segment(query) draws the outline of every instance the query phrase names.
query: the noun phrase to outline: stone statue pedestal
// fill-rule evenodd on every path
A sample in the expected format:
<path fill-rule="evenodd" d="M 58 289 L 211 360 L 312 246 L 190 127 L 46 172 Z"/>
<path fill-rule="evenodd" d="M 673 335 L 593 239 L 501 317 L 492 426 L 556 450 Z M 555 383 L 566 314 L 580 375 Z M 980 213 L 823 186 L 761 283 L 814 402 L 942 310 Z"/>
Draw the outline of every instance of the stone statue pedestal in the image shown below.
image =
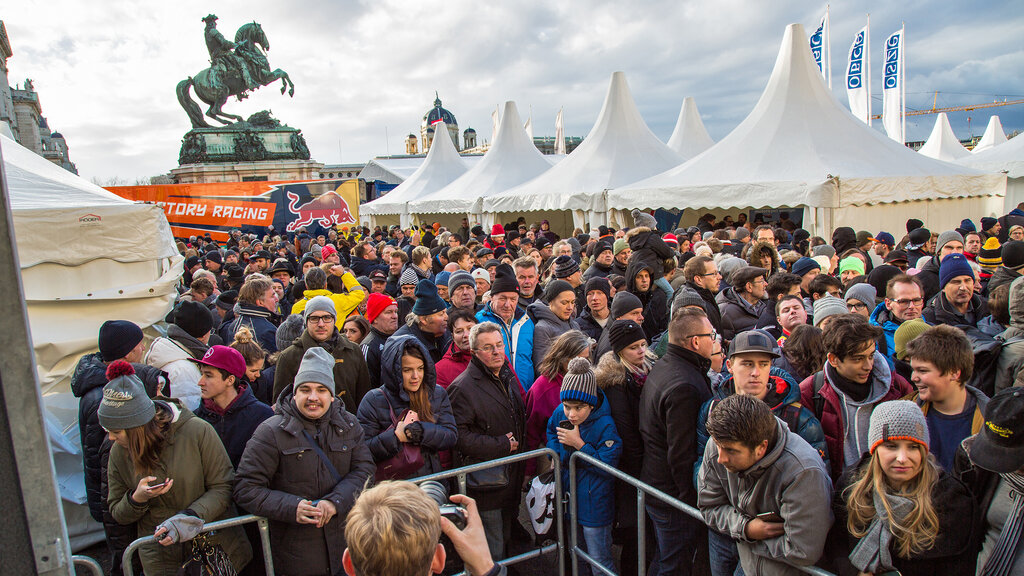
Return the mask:
<path fill-rule="evenodd" d="M 323 164 L 310 159 L 310 154 L 300 130 L 282 124 L 271 116 L 267 110 L 250 116 L 248 120 L 221 127 L 194 128 L 184 136 L 179 154 L 179 167 L 170 171 L 170 177 L 176 183 L 189 183 L 290 180 L 310 180 L 318 178 Z"/>

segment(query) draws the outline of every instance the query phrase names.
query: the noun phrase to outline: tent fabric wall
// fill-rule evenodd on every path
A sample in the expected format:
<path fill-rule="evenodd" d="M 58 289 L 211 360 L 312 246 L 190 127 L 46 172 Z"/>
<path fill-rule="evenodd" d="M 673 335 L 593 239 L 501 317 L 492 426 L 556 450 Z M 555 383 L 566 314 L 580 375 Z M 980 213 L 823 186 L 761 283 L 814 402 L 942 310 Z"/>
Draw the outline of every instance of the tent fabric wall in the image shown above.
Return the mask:
<path fill-rule="evenodd" d="M 1004 208 L 1004 213 L 1016 207 L 1019 203 L 1024 202 L 1024 139 L 1018 136 L 982 151 L 958 160 L 958 164 L 989 172 L 1005 172 L 1008 179 Z M 992 129 L 992 121 L 988 127 Z M 997 129 L 1002 132 L 1001 125 Z M 997 122 L 999 117 L 993 117 Z"/>
<path fill-rule="evenodd" d="M 714 145 L 714 141 L 707 132 L 702 120 L 695 101 L 693 97 L 685 97 L 676 125 L 667 143 L 668 147 L 678 153 L 682 159 L 688 160 L 698 155 Z"/>
<path fill-rule="evenodd" d="M 129 202 L 55 165 L 0 134 L 4 166 L 9 193 L 27 311 L 49 428 L 64 435 L 51 441 L 70 535 L 74 549 L 102 540 L 102 528 L 83 511 L 85 507 L 81 453 L 77 425 L 77 401 L 69 391 L 70 375 L 82 355 L 96 350 L 99 326 L 108 319 L 127 319 L 146 329 L 162 318 L 170 308 L 182 270 L 182 261 L 161 206 Z"/>
<path fill-rule="evenodd" d="M 972 154 L 977 154 L 1006 142 L 1008 140 L 1003 129 L 999 115 L 992 115 L 990 119 L 985 131 L 975 146 L 971 151 Z"/>
<path fill-rule="evenodd" d="M 970 151 L 961 144 L 952 129 L 945 113 L 938 113 L 932 132 L 925 143 L 918 151 L 921 154 L 936 159 L 946 161 L 953 161 L 970 155 Z"/>

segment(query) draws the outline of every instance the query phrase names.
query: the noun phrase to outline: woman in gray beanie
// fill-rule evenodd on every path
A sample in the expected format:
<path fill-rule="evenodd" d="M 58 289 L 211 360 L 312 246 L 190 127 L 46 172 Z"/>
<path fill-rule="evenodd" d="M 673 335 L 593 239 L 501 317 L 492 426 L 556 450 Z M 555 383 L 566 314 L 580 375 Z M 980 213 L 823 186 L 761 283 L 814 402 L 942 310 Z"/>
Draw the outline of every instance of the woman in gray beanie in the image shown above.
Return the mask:
<path fill-rule="evenodd" d="M 836 516 L 831 538 L 838 548 L 825 555 L 836 559 L 835 572 L 880 574 L 895 570 L 902 574 L 927 574 L 974 575 L 977 553 L 971 528 L 975 523 L 976 504 L 968 488 L 961 482 L 941 469 L 929 452 L 930 437 L 927 422 L 921 410 L 913 401 L 894 400 L 878 404 L 871 416 L 869 430 L 870 451 L 855 468 L 845 473 L 836 487 L 837 498 L 832 509 Z"/>
<path fill-rule="evenodd" d="M 236 516 L 231 500 L 233 473 L 232 464 L 220 439 L 211 425 L 195 416 L 177 400 L 164 398 L 150 399 L 130 364 L 119 360 L 110 364 L 98 414 L 99 420 L 113 444 L 108 463 L 108 503 L 113 519 L 123 525 L 135 525 L 139 536 L 155 535 L 159 544 L 142 545 L 140 554 L 145 574 L 154 576 L 176 574 L 191 547 L 184 543 L 195 537 L 206 523 Z M 252 558 L 252 551 L 241 527 L 219 530 L 209 541 L 222 547 L 236 570 L 241 570 Z"/>

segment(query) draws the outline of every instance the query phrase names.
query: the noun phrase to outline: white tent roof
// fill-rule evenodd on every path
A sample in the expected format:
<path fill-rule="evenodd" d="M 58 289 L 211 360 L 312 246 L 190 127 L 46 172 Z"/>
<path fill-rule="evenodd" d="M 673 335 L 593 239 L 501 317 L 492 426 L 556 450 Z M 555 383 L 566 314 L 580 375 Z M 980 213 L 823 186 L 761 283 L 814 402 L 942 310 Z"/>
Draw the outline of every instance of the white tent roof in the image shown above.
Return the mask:
<path fill-rule="evenodd" d="M 921 154 L 932 158 L 949 162 L 968 156 L 971 152 L 963 146 L 955 135 L 945 113 L 939 113 L 932 131 L 926 142 L 919 150 Z"/>
<path fill-rule="evenodd" d="M 680 166 L 647 179 L 607 191 L 608 209 L 713 208 L 780 206 L 834 207 L 948 197 L 997 195 L 1005 192 L 1005 180 L 919 155 L 859 121 L 830 94 L 811 55 L 802 25 L 792 24 L 787 27 L 773 71 L 762 96 L 750 114 L 736 129 L 706 152 Z"/>
<path fill-rule="evenodd" d="M 623 72 L 615 72 L 612 76 L 605 100 L 595 125 L 579 146 L 563 161 L 541 176 L 501 194 L 485 198 L 484 207 L 485 212 L 508 212 L 579 209 L 586 210 L 604 210 L 602 195 L 605 189 L 635 181 L 681 163 L 681 157 L 653 134 L 642 118 L 631 94 Z"/>
<path fill-rule="evenodd" d="M 409 214 L 456 213 L 481 214 L 482 199 L 510 188 L 531 179 L 552 168 L 551 163 L 536 147 L 526 133 L 514 102 L 508 100 L 505 104 L 496 140 L 478 164 L 449 185 L 438 191 L 409 204 Z"/>
<path fill-rule="evenodd" d="M 446 186 L 467 171 L 467 167 L 450 137 L 439 138 L 435 137 L 426 157 L 418 169 L 398 186 L 380 198 L 360 206 L 360 213 L 370 215 L 407 214 L 406 203 L 430 194 Z M 439 122 L 435 129 L 435 134 L 447 135 L 447 129 L 444 122 Z"/>
<path fill-rule="evenodd" d="M 358 177 L 367 181 L 378 180 L 393 184 L 399 184 L 411 176 L 424 163 L 424 156 L 410 156 L 395 158 L 372 158 L 359 173 Z"/>
<path fill-rule="evenodd" d="M 985 131 L 982 137 L 973 149 L 971 153 L 979 153 L 992 148 L 1006 142 L 1007 138 L 1003 129 L 999 116 L 993 114 L 990 119 Z"/>
<path fill-rule="evenodd" d="M 1024 177 L 1024 138 L 1017 136 L 1004 143 L 991 148 L 977 154 L 973 154 L 958 161 L 959 164 L 986 171 L 1006 171 L 1009 178 L 1019 178 Z"/>
<path fill-rule="evenodd" d="M 668 147 L 675 151 L 685 160 L 692 159 L 715 144 L 709 135 L 703 123 L 693 97 L 686 97 L 683 102 L 675 128 L 667 143 Z"/>

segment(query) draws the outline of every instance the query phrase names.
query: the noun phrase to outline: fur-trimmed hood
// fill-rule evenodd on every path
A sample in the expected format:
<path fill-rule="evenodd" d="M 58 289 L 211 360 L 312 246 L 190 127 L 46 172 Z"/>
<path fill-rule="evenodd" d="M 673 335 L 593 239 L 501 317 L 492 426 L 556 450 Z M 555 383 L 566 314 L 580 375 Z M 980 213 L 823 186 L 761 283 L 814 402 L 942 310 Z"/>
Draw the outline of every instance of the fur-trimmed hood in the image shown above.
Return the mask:
<path fill-rule="evenodd" d="M 760 258 L 760 253 L 763 248 L 769 248 L 771 252 L 772 265 L 770 272 L 776 272 L 779 268 L 779 255 L 773 243 L 762 240 L 754 243 L 747 252 L 747 263 L 752 266 L 761 267 Z"/>

